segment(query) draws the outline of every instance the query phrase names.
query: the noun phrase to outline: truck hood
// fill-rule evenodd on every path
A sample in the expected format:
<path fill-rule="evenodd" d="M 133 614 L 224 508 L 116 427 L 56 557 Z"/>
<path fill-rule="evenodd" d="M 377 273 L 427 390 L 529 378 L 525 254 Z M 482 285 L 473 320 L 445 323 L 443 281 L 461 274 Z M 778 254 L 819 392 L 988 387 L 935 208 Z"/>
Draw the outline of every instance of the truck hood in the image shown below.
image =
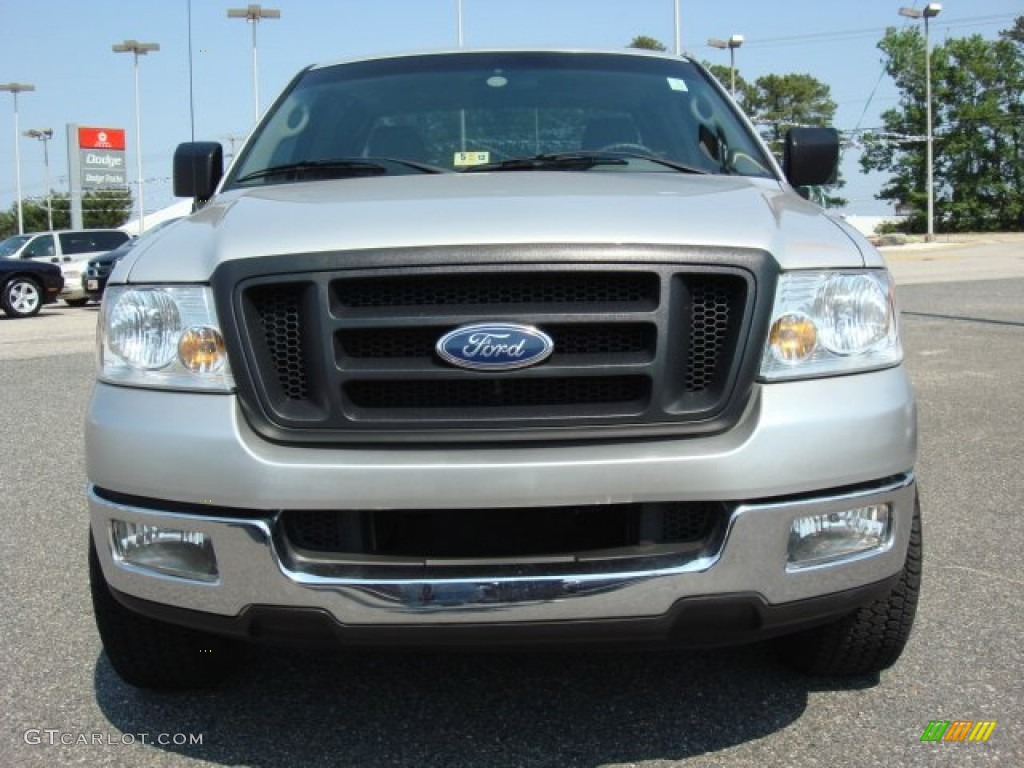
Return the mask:
<path fill-rule="evenodd" d="M 784 269 L 858 267 L 870 258 L 870 247 L 811 204 L 803 200 L 775 181 L 740 177 L 650 173 L 535 171 L 467 174 L 415 175 L 306 182 L 227 192 L 147 246 L 134 249 L 114 278 L 130 273 L 130 282 L 204 282 L 221 262 L 262 256 L 367 249 L 486 244 L 633 244 L 715 246 L 758 249 L 771 253 Z"/>

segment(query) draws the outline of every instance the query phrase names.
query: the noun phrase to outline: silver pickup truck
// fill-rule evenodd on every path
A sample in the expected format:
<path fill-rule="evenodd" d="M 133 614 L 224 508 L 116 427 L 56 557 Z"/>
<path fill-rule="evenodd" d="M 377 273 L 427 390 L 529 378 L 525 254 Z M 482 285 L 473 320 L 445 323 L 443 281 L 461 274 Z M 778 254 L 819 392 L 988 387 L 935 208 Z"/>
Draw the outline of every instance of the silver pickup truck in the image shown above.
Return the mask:
<path fill-rule="evenodd" d="M 916 414 L 899 338 L 893 284 L 878 253 L 852 229 L 805 200 L 800 191 L 834 176 L 839 142 L 830 128 L 793 128 L 786 138 L 780 165 L 719 84 L 694 61 L 649 53 L 518 50 L 402 55 L 312 66 L 298 75 L 263 118 L 225 175 L 218 143 L 182 144 L 175 156 L 175 193 L 197 198 L 199 211 L 129 253 L 112 276 L 99 321 L 99 371 L 86 422 L 92 592 L 98 629 L 113 667 L 130 684 L 154 688 L 210 686 L 231 671 L 243 641 L 383 646 L 712 645 L 772 639 L 787 662 L 814 675 L 877 673 L 897 660 L 911 631 L 919 589 L 922 545 L 915 478 Z"/>

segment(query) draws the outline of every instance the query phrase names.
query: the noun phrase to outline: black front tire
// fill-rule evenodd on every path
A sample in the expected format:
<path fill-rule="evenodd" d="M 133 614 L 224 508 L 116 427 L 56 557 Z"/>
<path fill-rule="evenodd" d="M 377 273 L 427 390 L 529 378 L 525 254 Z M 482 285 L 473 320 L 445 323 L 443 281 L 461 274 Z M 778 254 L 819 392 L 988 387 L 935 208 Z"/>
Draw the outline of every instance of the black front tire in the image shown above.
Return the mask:
<path fill-rule="evenodd" d="M 915 508 L 906 560 L 898 580 L 888 594 L 865 605 L 837 621 L 778 639 L 776 645 L 782 659 L 791 668 L 807 674 L 825 676 L 848 676 L 876 674 L 893 665 L 901 655 L 909 638 L 916 613 L 921 583 L 923 546 L 919 500 L 915 498 Z"/>
<path fill-rule="evenodd" d="M 4 284 L 0 296 L 0 306 L 9 317 L 16 318 L 23 318 L 37 315 L 43 305 L 43 289 L 37 281 L 29 277 L 21 276 L 16 276 Z"/>
<path fill-rule="evenodd" d="M 78 298 L 76 299 L 64 299 L 65 303 L 70 307 L 75 308 L 79 308 L 85 306 L 89 302 L 89 298 Z"/>
<path fill-rule="evenodd" d="M 93 538 L 89 535 L 89 560 L 90 582 L 95 620 L 106 654 L 115 671 L 124 682 L 140 688 L 169 690 L 202 689 L 216 686 L 230 676 L 237 666 L 240 653 L 237 641 L 152 619 L 129 610 L 115 599 L 104 577 Z"/>

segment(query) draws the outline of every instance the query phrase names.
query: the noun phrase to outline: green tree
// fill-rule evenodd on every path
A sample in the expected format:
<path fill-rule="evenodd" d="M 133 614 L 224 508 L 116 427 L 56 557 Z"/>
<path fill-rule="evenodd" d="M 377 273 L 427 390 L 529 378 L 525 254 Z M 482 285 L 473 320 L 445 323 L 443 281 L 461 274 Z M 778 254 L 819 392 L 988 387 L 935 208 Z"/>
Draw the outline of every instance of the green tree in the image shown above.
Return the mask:
<path fill-rule="evenodd" d="M 130 191 L 126 188 L 99 190 L 93 192 L 85 193 L 82 202 L 84 227 L 89 228 L 114 228 L 122 226 L 129 218 L 132 210 L 133 201 Z"/>
<path fill-rule="evenodd" d="M 765 137 L 774 152 L 780 152 L 786 131 L 793 126 L 831 126 L 836 110 L 836 104 L 831 98 L 830 87 L 808 74 L 794 74 L 780 75 L 773 74 L 759 77 L 746 92 L 746 106 L 753 120 L 765 129 Z"/>
<path fill-rule="evenodd" d="M 1024 210 L 1024 47 L 1007 33 L 995 41 L 976 36 L 949 39 L 933 49 L 931 60 L 932 70 L 935 200 L 935 228 L 940 231 L 988 231 L 1020 228 Z M 870 143 L 860 162 L 865 170 L 880 170 L 892 174 L 877 197 L 910 205 L 913 212 L 906 227 L 911 231 L 926 230 L 926 159 L 925 54 L 923 37 L 918 29 L 889 30 L 879 44 L 885 66 L 901 94 L 898 106 L 882 114 L 884 132 Z"/>
<path fill-rule="evenodd" d="M 667 49 L 665 45 L 656 39 L 645 35 L 640 35 L 633 38 L 627 47 L 632 48 L 665 52 Z"/>
<path fill-rule="evenodd" d="M 132 208 L 132 194 L 126 189 L 111 189 L 85 193 L 82 202 L 84 228 L 115 228 L 124 224 L 129 218 Z M 45 231 L 49 228 L 45 198 L 30 198 L 22 200 L 22 214 L 25 232 Z M 70 199 L 67 194 L 58 193 L 51 196 L 53 229 L 66 229 L 71 227 Z M 8 211 L 0 213 L 0 239 L 17 233 L 17 204 L 13 203 Z"/>
<path fill-rule="evenodd" d="M 22 202 L 22 212 L 25 233 L 48 230 L 48 220 L 45 199 L 41 201 L 26 198 Z M 8 237 L 18 233 L 17 204 L 13 203 L 7 211 L 0 213 L 0 239 Z M 53 214 L 54 228 L 67 228 L 67 223 L 63 221 L 58 210 L 54 207 Z"/>
<path fill-rule="evenodd" d="M 1000 34 L 1005 39 L 1024 45 L 1024 16 L 1020 16 L 1015 19 L 1014 26 L 1007 30 L 1002 31 Z"/>
<path fill-rule="evenodd" d="M 733 75 L 729 65 L 715 64 L 705 61 L 701 63 L 718 81 L 726 91 L 729 91 Z M 734 76 L 736 85 L 736 90 L 734 97 L 738 104 L 747 112 L 747 93 L 751 86 L 741 75 L 737 68 Z"/>

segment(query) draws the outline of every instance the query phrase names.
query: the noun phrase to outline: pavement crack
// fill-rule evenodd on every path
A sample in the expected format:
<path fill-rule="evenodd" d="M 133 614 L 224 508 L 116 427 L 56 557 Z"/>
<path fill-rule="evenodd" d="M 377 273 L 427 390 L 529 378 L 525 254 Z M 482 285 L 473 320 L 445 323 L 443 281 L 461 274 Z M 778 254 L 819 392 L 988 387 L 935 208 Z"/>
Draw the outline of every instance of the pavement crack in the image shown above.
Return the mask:
<path fill-rule="evenodd" d="M 1011 321 L 992 319 L 923 312 L 906 311 L 902 311 L 900 315 L 936 319 L 987 324 L 1016 327 L 1024 327 L 1024 321 Z"/>
<path fill-rule="evenodd" d="M 953 570 L 960 570 L 975 574 L 986 576 L 995 579 L 1005 581 L 1022 586 L 1024 586 L 1024 580 L 1015 579 L 981 569 L 972 568 L 967 566 L 957 565 L 939 565 L 938 568 Z"/>

